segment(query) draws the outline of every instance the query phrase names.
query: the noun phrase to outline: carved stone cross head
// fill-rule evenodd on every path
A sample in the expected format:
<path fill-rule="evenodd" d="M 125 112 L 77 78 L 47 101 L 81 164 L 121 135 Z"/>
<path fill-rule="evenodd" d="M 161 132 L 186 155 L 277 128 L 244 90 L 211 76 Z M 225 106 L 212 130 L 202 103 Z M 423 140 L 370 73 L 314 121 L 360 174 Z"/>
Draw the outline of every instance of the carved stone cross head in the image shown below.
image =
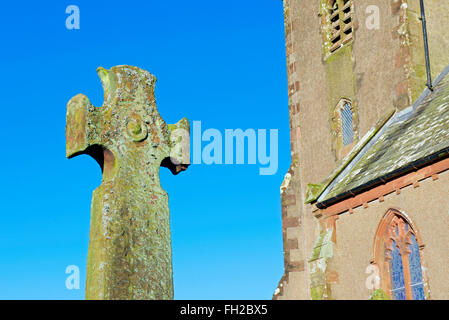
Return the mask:
<path fill-rule="evenodd" d="M 185 118 L 173 125 L 167 125 L 157 110 L 154 93 L 156 78 L 148 72 L 139 68 L 125 65 L 113 67 L 109 71 L 100 67 L 97 71 L 102 81 L 104 92 L 104 103 L 102 107 L 94 107 L 85 95 L 79 94 L 70 100 L 67 107 L 66 132 L 66 154 L 69 159 L 80 154 L 89 154 L 100 164 L 103 174 L 103 182 L 94 192 L 92 202 L 91 226 L 88 259 L 86 293 L 86 299 L 173 299 L 172 268 L 168 200 L 167 193 L 160 187 L 159 174 L 160 165 L 167 167 L 175 174 L 186 169 L 190 163 L 189 146 L 189 121 Z"/>

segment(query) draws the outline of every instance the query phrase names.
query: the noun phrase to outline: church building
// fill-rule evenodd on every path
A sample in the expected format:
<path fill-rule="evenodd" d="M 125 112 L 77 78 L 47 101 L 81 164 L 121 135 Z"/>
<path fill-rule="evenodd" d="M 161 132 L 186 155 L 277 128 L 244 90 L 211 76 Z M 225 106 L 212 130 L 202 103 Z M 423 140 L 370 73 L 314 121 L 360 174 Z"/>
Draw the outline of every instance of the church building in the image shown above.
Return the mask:
<path fill-rule="evenodd" d="M 449 1 L 429 0 L 283 0 L 287 65 L 291 150 L 291 165 L 281 186 L 282 219 L 284 255 L 284 272 L 272 299 L 381 299 L 398 300 L 449 299 Z"/>

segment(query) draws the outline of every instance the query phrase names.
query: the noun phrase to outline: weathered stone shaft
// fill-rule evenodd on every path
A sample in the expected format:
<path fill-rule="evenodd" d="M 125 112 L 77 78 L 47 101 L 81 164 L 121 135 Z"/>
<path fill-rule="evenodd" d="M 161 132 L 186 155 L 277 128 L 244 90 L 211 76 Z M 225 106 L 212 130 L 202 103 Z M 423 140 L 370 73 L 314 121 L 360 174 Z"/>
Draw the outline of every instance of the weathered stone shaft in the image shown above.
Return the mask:
<path fill-rule="evenodd" d="M 86 299 L 173 299 L 173 289 L 168 194 L 161 188 L 159 178 L 159 166 L 168 167 L 175 175 L 190 165 L 188 140 L 189 126 L 187 119 L 183 119 L 175 125 L 167 125 L 157 111 L 154 96 L 155 77 L 146 71 L 131 66 L 117 66 L 108 71 L 99 67 L 98 72 L 102 81 L 105 95 L 103 106 L 99 108 L 93 107 L 86 96 L 78 95 L 71 99 L 67 106 L 66 146 L 68 158 L 81 154 L 87 154 L 93 157 L 101 166 L 103 173 L 103 183 L 93 192 L 90 239 L 87 268 Z"/>

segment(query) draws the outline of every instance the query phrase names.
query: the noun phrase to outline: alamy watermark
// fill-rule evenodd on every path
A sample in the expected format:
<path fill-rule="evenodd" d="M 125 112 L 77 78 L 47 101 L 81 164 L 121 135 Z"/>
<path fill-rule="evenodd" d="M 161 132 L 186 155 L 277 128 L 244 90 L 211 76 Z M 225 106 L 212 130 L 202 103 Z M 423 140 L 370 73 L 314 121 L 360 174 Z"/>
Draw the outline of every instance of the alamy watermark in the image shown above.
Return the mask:
<path fill-rule="evenodd" d="M 221 131 L 213 128 L 209 128 L 203 131 L 201 121 L 193 121 L 193 133 L 192 142 L 193 164 L 220 165 L 246 164 L 253 165 L 259 164 L 259 175 L 273 175 L 277 173 L 278 167 L 278 129 L 270 129 L 269 132 L 265 129 L 247 129 L 244 131 L 241 129 L 224 129 L 224 136 Z M 172 162 L 177 163 L 181 163 L 183 158 L 190 157 L 190 135 L 187 130 L 177 129 L 172 132 L 172 140 L 178 141 L 172 151 L 171 156 Z M 269 147 L 267 147 L 269 135 Z"/>
<path fill-rule="evenodd" d="M 78 6 L 74 5 L 70 5 L 66 7 L 66 11 L 64 12 L 69 15 L 66 19 L 65 24 L 67 29 L 70 30 L 76 29 L 76 30 L 80 29 L 80 10 Z"/>
<path fill-rule="evenodd" d="M 70 265 L 66 267 L 65 273 L 70 275 L 66 278 L 65 285 L 68 290 L 70 290 L 76 289 L 76 290 L 80 289 L 80 271 L 78 266 L 74 265 Z"/>
<path fill-rule="evenodd" d="M 366 28 L 369 30 L 379 30 L 380 28 L 380 10 L 378 6 L 374 5 L 370 5 L 366 7 L 366 13 L 368 16 L 365 22 L 366 24 Z"/>
<path fill-rule="evenodd" d="M 375 290 L 379 289 L 380 285 L 380 281 L 379 268 L 375 265 L 370 265 L 365 269 L 365 273 L 369 275 L 366 279 L 365 284 L 366 288 L 370 290 Z"/>

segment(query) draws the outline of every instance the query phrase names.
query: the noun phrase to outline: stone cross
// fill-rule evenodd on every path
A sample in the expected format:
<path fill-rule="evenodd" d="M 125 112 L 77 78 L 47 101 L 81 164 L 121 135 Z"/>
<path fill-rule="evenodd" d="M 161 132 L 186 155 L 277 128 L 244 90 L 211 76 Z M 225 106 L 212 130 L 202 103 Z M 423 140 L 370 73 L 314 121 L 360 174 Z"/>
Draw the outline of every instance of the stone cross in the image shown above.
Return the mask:
<path fill-rule="evenodd" d="M 87 265 L 86 299 L 173 299 L 172 260 L 168 200 L 168 194 L 160 187 L 159 172 L 160 166 L 167 167 L 175 174 L 186 169 L 190 163 L 189 146 L 189 121 L 184 118 L 174 125 L 167 125 L 158 112 L 155 101 L 154 90 L 156 78 L 148 72 L 132 66 L 117 66 L 107 70 L 99 67 L 97 71 L 102 82 L 104 91 L 104 103 L 102 107 L 94 107 L 85 95 L 80 94 L 72 98 L 67 105 L 66 132 L 66 156 L 71 158 L 80 154 L 87 154 L 93 157 L 101 167 L 103 175 L 102 184 L 93 192 L 90 237 Z"/>

